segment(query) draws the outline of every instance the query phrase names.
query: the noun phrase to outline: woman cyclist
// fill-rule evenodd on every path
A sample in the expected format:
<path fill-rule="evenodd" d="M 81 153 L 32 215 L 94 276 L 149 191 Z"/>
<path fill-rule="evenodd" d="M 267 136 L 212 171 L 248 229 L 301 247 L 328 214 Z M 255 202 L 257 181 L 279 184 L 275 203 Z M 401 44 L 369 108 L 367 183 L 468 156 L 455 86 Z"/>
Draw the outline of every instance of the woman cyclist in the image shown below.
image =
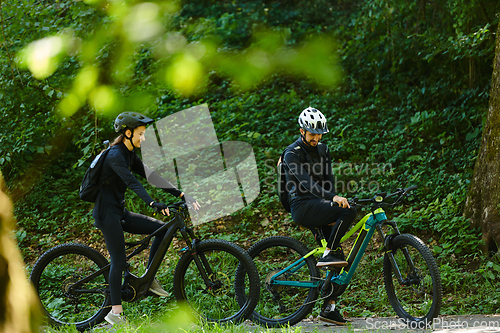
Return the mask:
<path fill-rule="evenodd" d="M 168 207 L 163 203 L 157 202 L 151 198 L 142 185 L 132 173 L 132 171 L 152 183 L 173 195 L 181 198 L 195 209 L 199 209 L 199 204 L 195 199 L 183 193 L 169 182 L 147 168 L 134 150 L 141 147 L 141 142 L 145 140 L 144 134 L 147 125 L 154 121 L 150 118 L 135 112 L 125 112 L 118 115 L 114 123 L 114 130 L 120 134 L 111 145 L 110 150 L 103 162 L 99 182 L 102 186 L 95 203 L 93 214 L 95 221 L 94 225 L 101 230 L 104 236 L 106 245 L 111 258 L 109 281 L 112 309 L 104 319 L 112 325 L 126 323 L 122 314 L 121 295 L 122 275 L 126 265 L 126 260 L 124 231 L 135 234 L 151 234 L 165 223 L 150 217 L 128 211 L 125 207 L 125 192 L 128 187 L 151 207 L 165 215 L 169 215 Z M 149 266 L 163 238 L 165 233 L 160 233 L 153 238 L 148 264 Z M 155 278 L 150 288 L 151 293 L 165 297 L 170 295 L 161 286 Z"/>

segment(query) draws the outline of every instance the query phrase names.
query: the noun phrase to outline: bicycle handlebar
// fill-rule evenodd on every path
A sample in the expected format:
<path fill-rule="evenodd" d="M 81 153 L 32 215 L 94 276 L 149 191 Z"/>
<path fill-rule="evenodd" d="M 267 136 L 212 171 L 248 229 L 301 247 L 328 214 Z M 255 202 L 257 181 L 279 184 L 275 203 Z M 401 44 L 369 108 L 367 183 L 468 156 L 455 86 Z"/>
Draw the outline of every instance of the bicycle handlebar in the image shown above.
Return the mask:
<path fill-rule="evenodd" d="M 359 204 L 369 204 L 384 205 L 388 205 L 393 206 L 399 203 L 402 198 L 407 195 L 407 193 L 416 189 L 417 189 L 417 185 L 413 185 L 404 189 L 400 188 L 396 189 L 396 191 L 390 194 L 380 193 L 376 194 L 373 198 L 369 199 L 359 199 L 355 196 L 353 199 L 349 200 L 349 204 L 355 206 Z M 384 200 L 397 196 L 399 197 L 392 203 L 384 202 Z"/>
<path fill-rule="evenodd" d="M 407 192 L 417 189 L 417 185 L 413 185 L 404 190 L 406 192 Z"/>
<path fill-rule="evenodd" d="M 173 211 L 174 212 L 178 212 L 185 209 L 189 209 L 189 206 L 184 201 L 180 201 L 175 203 L 174 203 L 168 206 L 169 210 Z"/>

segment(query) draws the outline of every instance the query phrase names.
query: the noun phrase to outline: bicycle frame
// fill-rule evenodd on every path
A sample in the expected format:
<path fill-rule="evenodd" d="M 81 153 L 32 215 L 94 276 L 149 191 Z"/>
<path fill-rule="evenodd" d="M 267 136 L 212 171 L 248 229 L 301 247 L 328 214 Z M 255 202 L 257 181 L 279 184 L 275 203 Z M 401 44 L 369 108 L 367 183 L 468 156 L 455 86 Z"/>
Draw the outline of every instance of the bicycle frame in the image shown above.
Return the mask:
<path fill-rule="evenodd" d="M 149 288 L 177 231 L 180 231 L 182 238 L 186 241 L 187 245 L 182 251 L 192 250 L 196 254 L 196 244 L 198 240 L 191 229 L 186 226 L 180 212 L 173 212 L 174 218 L 154 232 L 138 242 L 126 243 L 128 249 L 136 247 L 133 252 L 126 256 L 127 261 L 148 248 L 149 242 L 155 235 L 167 229 L 165 235 L 150 264 L 143 275 L 139 277 L 130 272 L 127 265 L 125 272 L 124 284 L 125 288 L 122 291 L 122 300 L 129 302 L 133 302 L 143 297 L 149 290 Z M 97 289 L 78 289 L 78 286 L 90 281 L 97 276 L 110 269 L 110 263 L 90 275 L 77 281 L 68 288 L 75 294 L 84 293 L 93 293 L 97 292 L 104 293 L 109 292 L 109 288 Z M 208 275 L 212 273 L 206 259 L 194 254 L 194 259 L 205 283 L 210 284 Z"/>
<path fill-rule="evenodd" d="M 122 292 L 122 299 L 127 302 L 133 302 L 143 297 L 148 291 L 153 279 L 156 274 L 167 251 L 170 246 L 177 231 L 180 230 L 183 237 L 187 242 L 190 238 L 186 227 L 182 218 L 177 214 L 173 219 L 153 233 L 139 242 L 130 244 L 129 245 L 128 249 L 138 246 L 132 253 L 127 256 L 127 261 L 133 257 L 140 253 L 148 247 L 150 239 L 158 233 L 162 232 L 167 229 L 166 233 L 150 264 L 143 275 L 139 277 L 129 271 L 128 266 L 125 270 L 124 284 L 125 288 Z M 189 248 L 195 247 L 195 241 L 194 239 L 190 245 L 188 241 Z"/>
<path fill-rule="evenodd" d="M 335 274 L 332 270 L 328 274 L 330 281 L 340 286 L 347 286 L 351 279 L 375 231 L 377 229 L 385 244 L 386 236 L 382 230 L 382 226 L 386 224 L 392 226 L 396 233 L 399 234 L 399 230 L 394 222 L 388 221 L 385 212 L 382 208 L 378 208 L 373 212 L 365 215 L 341 240 L 342 243 L 361 228 L 361 229 L 349 254 L 347 260 L 349 265 L 341 269 L 340 274 Z M 294 273 L 306 264 L 305 259 L 311 256 L 324 253 L 327 243 L 325 239 L 321 239 L 322 246 L 311 251 L 303 257 L 277 273 L 271 277 L 270 283 L 273 285 L 282 285 L 307 288 L 311 288 L 318 287 L 322 281 L 294 281 L 278 280 L 279 277 L 286 273 Z M 391 263 L 396 267 L 393 256 Z"/>

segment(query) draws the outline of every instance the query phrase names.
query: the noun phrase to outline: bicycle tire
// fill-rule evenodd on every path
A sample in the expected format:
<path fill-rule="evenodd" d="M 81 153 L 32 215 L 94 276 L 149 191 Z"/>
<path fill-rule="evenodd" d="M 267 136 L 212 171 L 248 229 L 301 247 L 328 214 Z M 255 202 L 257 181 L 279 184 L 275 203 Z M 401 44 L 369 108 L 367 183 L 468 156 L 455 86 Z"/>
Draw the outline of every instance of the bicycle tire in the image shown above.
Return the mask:
<path fill-rule="evenodd" d="M 274 274 L 300 259 L 310 252 L 303 243 L 293 238 L 285 236 L 273 236 L 264 239 L 253 245 L 248 251 L 255 263 L 261 279 L 261 293 L 259 302 L 250 319 L 259 324 L 266 327 L 276 327 L 291 326 L 299 322 L 307 316 L 311 312 L 318 297 L 318 287 L 308 288 L 285 286 L 273 287 L 265 283 L 267 278 L 268 279 Z M 287 278 L 291 278 L 297 281 L 316 281 L 320 280 L 320 276 L 314 256 L 310 256 L 305 259 L 305 265 L 295 273 L 287 274 L 283 275 Z M 279 299 L 275 296 L 278 295 Z"/>
<path fill-rule="evenodd" d="M 59 245 L 45 252 L 36 262 L 30 275 L 30 279 L 34 286 L 49 321 L 53 326 L 75 325 L 78 331 L 85 330 L 102 322 L 105 316 L 110 310 L 110 294 L 103 290 L 108 287 L 108 270 L 82 286 L 86 289 L 96 288 L 96 293 L 75 293 L 67 288 L 73 283 L 109 264 L 106 258 L 97 251 L 83 244 L 72 243 Z"/>
<path fill-rule="evenodd" d="M 394 237 L 391 241 L 391 251 L 403 278 L 406 283 L 401 285 L 394 274 L 394 269 L 392 265 L 388 254 L 386 253 L 384 257 L 384 280 L 388 298 L 393 308 L 399 317 L 406 321 L 410 328 L 429 328 L 432 324 L 432 320 L 439 315 L 442 302 L 442 286 L 439 271 L 435 260 L 432 254 L 426 245 L 418 238 L 409 234 L 402 234 Z M 412 269 L 402 250 L 407 249 L 415 269 Z"/>
<path fill-rule="evenodd" d="M 197 317 L 204 321 L 220 323 L 239 323 L 248 318 L 258 302 L 259 294 L 259 277 L 255 265 L 249 255 L 241 247 L 228 241 L 215 239 L 201 241 L 196 246 L 196 253 L 199 258 L 205 258 L 213 272 L 209 277 L 212 283 L 211 287 L 206 285 L 195 262 L 195 256 L 188 250 L 179 260 L 174 273 L 173 287 L 175 296 L 178 302 L 186 302 L 193 310 Z M 240 295 L 244 294 L 247 299 L 241 305 L 236 294 Z M 241 268 L 246 274 L 236 276 L 236 271 Z M 237 288 L 241 289 L 236 293 Z"/>

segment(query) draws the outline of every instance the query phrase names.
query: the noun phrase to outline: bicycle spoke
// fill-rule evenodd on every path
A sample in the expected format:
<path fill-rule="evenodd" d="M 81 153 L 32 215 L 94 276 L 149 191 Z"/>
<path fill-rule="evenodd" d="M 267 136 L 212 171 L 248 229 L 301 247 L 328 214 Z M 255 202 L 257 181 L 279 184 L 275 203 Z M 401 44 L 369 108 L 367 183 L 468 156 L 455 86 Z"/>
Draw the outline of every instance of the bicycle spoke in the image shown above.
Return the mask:
<path fill-rule="evenodd" d="M 85 283 L 78 282 L 101 269 L 107 262 L 98 252 L 86 246 L 74 244 L 68 244 L 55 248 L 39 259 L 33 270 L 31 278 L 36 287 L 41 302 L 51 322 L 58 325 L 77 325 L 77 327 L 86 328 L 101 321 L 109 304 L 109 294 L 105 291 L 107 284 L 105 275 L 101 274 Z"/>
<path fill-rule="evenodd" d="M 289 285 L 277 285 L 271 283 L 272 278 L 281 271 L 300 260 L 309 251 L 298 241 L 289 237 L 276 236 L 265 239 L 257 243 L 248 251 L 254 260 L 261 277 L 261 291 L 260 300 L 256 308 L 252 319 L 264 325 L 271 327 L 285 325 L 292 325 L 304 318 L 311 310 L 317 298 L 318 287 L 305 287 Z M 295 266 L 274 279 L 278 281 L 288 281 L 291 285 L 295 282 L 313 282 L 319 280 L 319 274 L 315 266 L 314 258 L 308 258 L 300 265 Z"/>
<path fill-rule="evenodd" d="M 197 251 L 198 257 L 203 264 L 202 268 L 208 279 L 204 280 L 194 257 L 189 252 L 180 259 L 174 275 L 174 291 L 178 300 L 188 302 L 200 319 L 215 322 L 238 322 L 244 319 L 253 310 L 258 298 L 258 275 L 251 259 L 242 249 L 231 243 L 219 240 L 209 240 L 201 242 L 198 246 Z M 254 269 L 249 276 L 248 271 L 249 267 Z M 245 301 L 249 295 L 253 295 L 249 301 Z"/>
<path fill-rule="evenodd" d="M 397 279 L 387 254 L 384 260 L 384 272 L 386 287 L 390 301 L 397 314 L 403 318 L 412 321 L 425 321 L 429 322 L 436 317 L 439 312 L 441 301 L 441 283 L 437 267 L 431 253 L 425 245 L 417 238 L 411 235 L 400 235 L 394 239 L 392 251 L 397 268 L 400 272 L 402 277 L 402 283 L 400 284 Z"/>

